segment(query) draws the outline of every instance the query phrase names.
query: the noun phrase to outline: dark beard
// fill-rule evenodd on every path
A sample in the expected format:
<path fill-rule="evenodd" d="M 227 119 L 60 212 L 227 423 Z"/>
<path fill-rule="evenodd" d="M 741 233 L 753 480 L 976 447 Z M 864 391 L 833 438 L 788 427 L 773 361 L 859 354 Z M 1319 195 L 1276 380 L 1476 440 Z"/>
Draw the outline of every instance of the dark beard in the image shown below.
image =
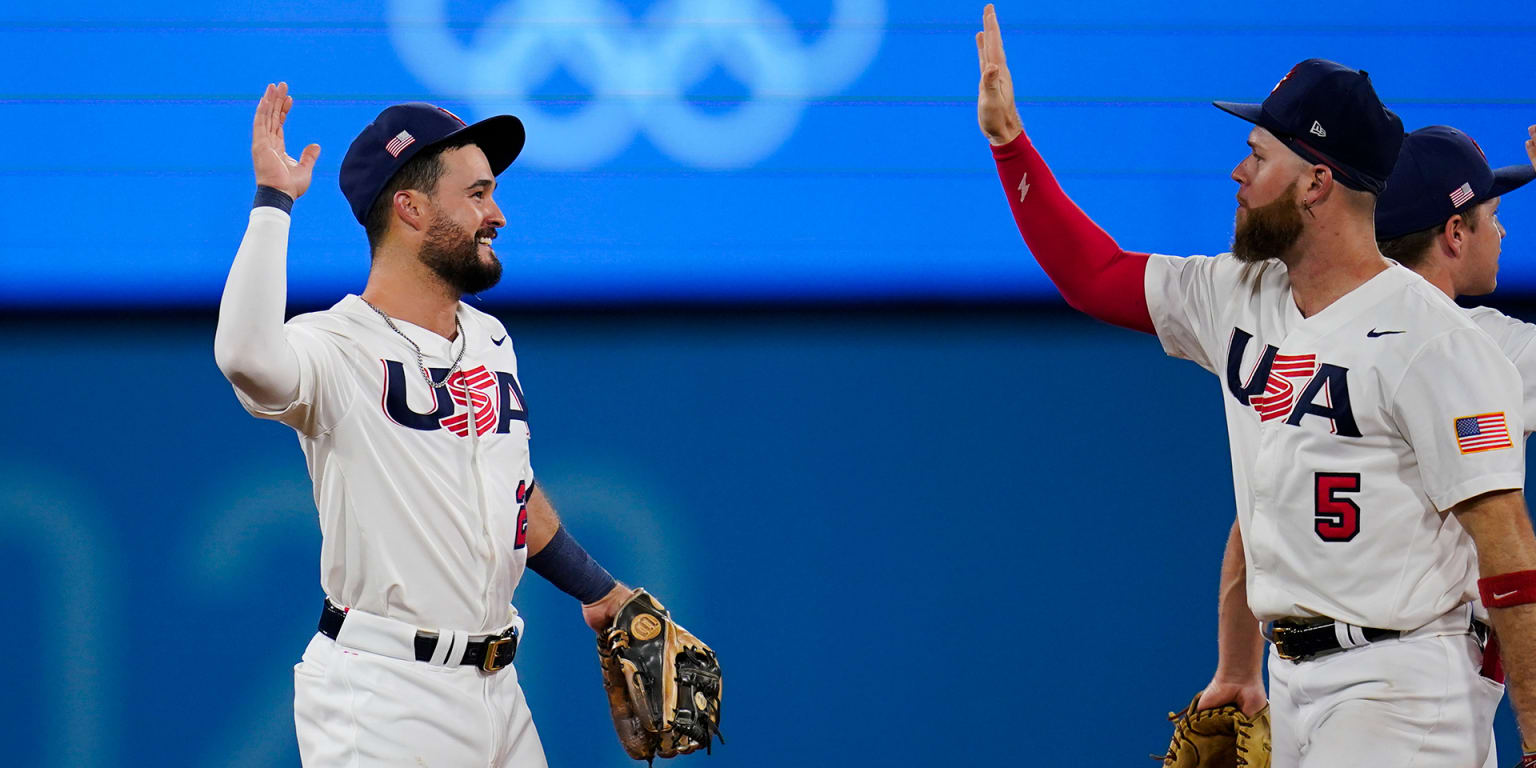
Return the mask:
<path fill-rule="evenodd" d="M 488 229 L 472 234 L 460 228 L 441 215 L 434 215 L 425 234 L 419 254 L 420 261 L 449 286 L 460 294 L 478 294 L 498 284 L 502 271 L 502 263 L 494 259 L 488 264 L 482 263 L 478 253 L 477 237 L 494 235 L 494 230 Z"/>
<path fill-rule="evenodd" d="M 1249 209 L 1246 218 L 1236 224 L 1232 247 L 1232 251 L 1238 260 L 1247 263 L 1255 263 L 1283 256 L 1293 247 L 1302 234 L 1304 227 L 1301 210 L 1295 199 L 1297 185 L 1294 181 L 1275 201 L 1260 207 Z"/>

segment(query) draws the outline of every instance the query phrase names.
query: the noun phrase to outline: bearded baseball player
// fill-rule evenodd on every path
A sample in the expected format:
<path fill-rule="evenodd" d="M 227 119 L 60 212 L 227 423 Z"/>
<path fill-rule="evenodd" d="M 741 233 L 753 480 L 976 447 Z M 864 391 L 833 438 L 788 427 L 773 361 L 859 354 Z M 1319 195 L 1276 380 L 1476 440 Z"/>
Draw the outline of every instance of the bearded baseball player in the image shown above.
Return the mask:
<path fill-rule="evenodd" d="M 254 116 L 252 155 L 258 192 L 223 294 L 215 343 L 216 361 L 250 414 L 284 423 L 297 431 L 312 476 L 322 532 L 321 581 L 326 596 L 318 631 L 295 668 L 295 718 L 301 757 L 305 766 L 545 766 L 545 757 L 512 663 L 524 626 L 510 602 L 526 565 L 581 601 L 583 618 L 599 634 L 611 630 L 615 615 L 645 594 L 617 583 L 566 532 L 530 467 L 527 411 L 512 343 L 502 323 L 459 300 L 494 286 L 503 270 L 492 245 L 505 220 L 493 197 L 497 177 L 521 152 L 525 129 L 515 116 L 498 116 L 470 125 L 441 108 L 418 102 L 387 107 L 356 137 L 340 167 L 340 186 L 370 244 L 372 261 L 366 288 L 329 308 L 284 322 L 286 253 L 292 207 L 309 187 L 320 147 L 310 144 L 296 161 L 285 150 L 283 126 L 292 104 L 286 84 L 268 85 Z M 673 637 L 663 609 L 646 603 L 649 639 Z"/>
<path fill-rule="evenodd" d="M 1408 133 L 1374 214 L 1381 253 L 1418 273 L 1450 297 L 1490 294 L 1495 287 L 1503 228 L 1497 217 L 1502 196 L 1536 179 L 1536 126 L 1531 126 L 1525 147 L 1532 164 L 1491 169 L 1479 146 L 1464 133 L 1448 126 L 1431 126 Z M 1222 568 L 1222 624 L 1220 658 L 1230 663 L 1240 661 L 1257 669 L 1264 640 L 1254 628 L 1259 625 L 1245 603 L 1228 597 L 1243 594 L 1245 567 L 1241 536 L 1235 524 L 1230 533 Z M 1467 315 L 1493 339 L 1521 373 L 1524 389 L 1525 434 L 1536 431 L 1536 343 L 1536 327 L 1489 308 L 1467 309 Z M 1264 689 L 1254 680 L 1243 686 L 1230 681 L 1235 677 L 1219 666 L 1215 681 L 1203 692 L 1198 705 L 1209 708 L 1233 700 L 1248 712 L 1257 712 L 1264 704 Z M 1495 638 L 1489 638 L 1483 659 L 1483 674 L 1495 683 L 1505 681 Z M 1478 602 L 1473 609 L 1478 621 L 1487 621 L 1486 608 Z M 1229 642 L 1247 643 L 1241 654 L 1224 646 Z M 1492 748 L 1486 766 L 1497 764 Z"/>
<path fill-rule="evenodd" d="M 1252 124 L 1248 154 L 1233 170 L 1238 202 L 1233 252 L 1219 256 L 1181 258 L 1124 251 L 1069 200 L 1022 129 L 994 11 L 989 4 L 977 41 L 981 72 L 977 113 L 1023 239 L 1070 305 L 1098 319 L 1156 335 L 1168 354 L 1193 361 L 1219 377 L 1227 419 L 1245 575 L 1223 589 L 1222 650 L 1217 676 L 1193 708 L 1238 700 L 1251 715 L 1265 703 L 1256 617 L 1270 643 L 1268 701 L 1274 766 L 1475 766 L 1484 763 L 1501 686 L 1480 673 L 1483 655 L 1475 605 L 1480 593 L 1502 644 L 1513 700 L 1524 734 L 1536 733 L 1536 544 L 1523 501 L 1525 424 L 1520 374 L 1498 348 L 1454 303 L 1421 276 L 1382 257 L 1376 242 L 1373 212 L 1403 143 L 1401 122 L 1381 105 L 1365 73 L 1315 58 L 1296 65 L 1261 104 L 1216 104 Z M 1247 614 L 1224 610 L 1234 603 L 1247 604 Z"/>

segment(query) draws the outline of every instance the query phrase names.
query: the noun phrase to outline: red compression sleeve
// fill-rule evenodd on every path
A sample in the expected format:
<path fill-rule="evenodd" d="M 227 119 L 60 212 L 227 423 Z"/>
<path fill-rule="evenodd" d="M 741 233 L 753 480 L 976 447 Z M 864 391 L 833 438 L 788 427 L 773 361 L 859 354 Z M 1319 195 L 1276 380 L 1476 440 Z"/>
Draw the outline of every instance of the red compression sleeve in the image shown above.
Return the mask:
<path fill-rule="evenodd" d="M 1064 193 L 1046 163 L 1023 132 L 1009 144 L 991 147 L 999 175 L 1023 240 L 1069 305 L 1104 322 L 1149 333 L 1155 333 L 1146 300 L 1144 283 L 1148 254 L 1124 251 Z"/>

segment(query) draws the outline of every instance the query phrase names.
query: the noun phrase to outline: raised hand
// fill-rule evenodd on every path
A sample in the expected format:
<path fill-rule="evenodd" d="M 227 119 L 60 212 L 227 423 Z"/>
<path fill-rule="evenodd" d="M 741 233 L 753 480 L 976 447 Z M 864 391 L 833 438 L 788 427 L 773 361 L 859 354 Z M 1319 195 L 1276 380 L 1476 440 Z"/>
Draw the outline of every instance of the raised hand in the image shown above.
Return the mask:
<path fill-rule="evenodd" d="M 1525 142 L 1525 148 L 1533 167 L 1536 167 L 1536 125 L 1528 126 L 1528 132 L 1531 138 Z"/>
<path fill-rule="evenodd" d="M 320 147 L 317 143 L 306 146 L 297 161 L 286 153 L 283 126 L 293 102 L 286 83 L 268 84 L 257 108 L 253 123 L 252 142 L 252 159 L 257 184 L 275 188 L 296 199 L 303 195 L 310 185 L 315 164 L 320 154 Z"/>
<path fill-rule="evenodd" d="M 978 121 L 982 131 L 993 145 L 1005 145 L 1022 133 L 1022 123 L 1016 108 L 1012 83 L 1003 49 L 1000 30 L 993 5 L 988 3 L 984 8 L 983 31 L 975 34 L 981 74 L 978 97 Z"/>

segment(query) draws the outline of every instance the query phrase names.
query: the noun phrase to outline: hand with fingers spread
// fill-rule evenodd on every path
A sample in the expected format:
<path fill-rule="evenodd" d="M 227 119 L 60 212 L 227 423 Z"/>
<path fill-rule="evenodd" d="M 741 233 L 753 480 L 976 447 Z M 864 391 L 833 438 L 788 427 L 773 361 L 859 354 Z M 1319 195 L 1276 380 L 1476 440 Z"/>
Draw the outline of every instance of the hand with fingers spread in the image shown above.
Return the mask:
<path fill-rule="evenodd" d="M 1003 49 L 1000 30 L 993 5 L 987 4 L 984 10 L 984 30 L 975 34 L 981 74 L 978 97 L 978 119 L 981 130 L 993 145 L 1001 146 L 1009 143 L 1022 132 L 1022 123 L 1016 108 L 1012 83 Z"/>
<path fill-rule="evenodd" d="M 320 153 L 320 147 L 317 143 L 306 146 L 297 161 L 286 153 L 283 127 L 293 103 L 286 83 L 268 85 L 257 107 L 253 123 L 252 144 L 252 157 L 257 185 L 275 188 L 296 199 L 306 192 L 311 182 L 313 170 Z"/>

